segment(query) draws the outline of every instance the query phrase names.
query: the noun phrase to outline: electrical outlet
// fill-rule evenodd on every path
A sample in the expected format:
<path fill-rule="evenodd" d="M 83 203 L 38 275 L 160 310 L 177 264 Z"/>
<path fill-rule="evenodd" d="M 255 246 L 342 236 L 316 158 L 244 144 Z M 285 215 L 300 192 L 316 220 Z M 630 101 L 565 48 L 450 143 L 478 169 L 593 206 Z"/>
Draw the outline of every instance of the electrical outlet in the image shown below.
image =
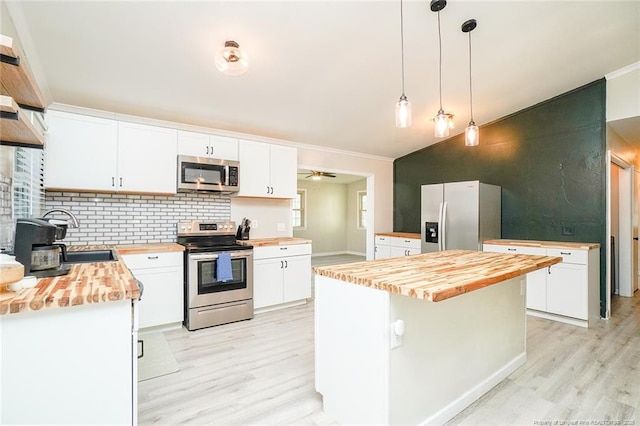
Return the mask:
<path fill-rule="evenodd" d="M 277 231 L 280 232 L 284 232 L 285 230 L 285 224 L 283 223 L 278 223 L 277 226 Z"/>
<path fill-rule="evenodd" d="M 258 224 L 258 220 L 256 219 L 252 219 L 250 224 L 251 228 L 256 229 L 259 227 Z"/>
<path fill-rule="evenodd" d="M 562 235 L 567 236 L 574 236 L 575 234 L 575 225 L 562 225 Z"/>

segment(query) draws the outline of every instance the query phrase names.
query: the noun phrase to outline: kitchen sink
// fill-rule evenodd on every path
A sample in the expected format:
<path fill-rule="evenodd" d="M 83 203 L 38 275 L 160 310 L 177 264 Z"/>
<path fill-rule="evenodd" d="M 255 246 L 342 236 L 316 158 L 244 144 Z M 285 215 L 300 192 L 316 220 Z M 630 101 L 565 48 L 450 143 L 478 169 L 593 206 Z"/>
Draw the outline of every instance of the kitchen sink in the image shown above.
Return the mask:
<path fill-rule="evenodd" d="M 70 251 L 66 253 L 66 260 L 63 262 L 68 264 L 77 263 L 104 262 L 117 261 L 118 259 L 113 250 L 91 250 L 89 251 Z"/>

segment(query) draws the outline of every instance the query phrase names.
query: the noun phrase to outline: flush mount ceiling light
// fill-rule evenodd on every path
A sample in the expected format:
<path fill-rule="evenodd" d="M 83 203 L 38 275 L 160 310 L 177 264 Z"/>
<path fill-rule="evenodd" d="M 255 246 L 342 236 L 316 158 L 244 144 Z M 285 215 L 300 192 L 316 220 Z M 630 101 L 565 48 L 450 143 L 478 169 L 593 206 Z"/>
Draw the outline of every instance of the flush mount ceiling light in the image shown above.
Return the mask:
<path fill-rule="evenodd" d="M 468 126 L 465 130 L 465 146 L 477 146 L 479 143 L 479 129 L 473 119 L 473 111 L 472 88 L 472 82 L 471 61 L 472 57 L 471 52 L 471 32 L 476 28 L 477 24 L 476 19 L 471 19 L 464 22 L 461 27 L 462 31 L 468 34 L 469 40 L 469 81 L 470 103 L 470 121 Z"/>
<path fill-rule="evenodd" d="M 239 48 L 239 44 L 234 41 L 225 41 L 225 47 L 219 51 L 215 58 L 215 63 L 218 70 L 227 75 L 232 75 L 232 76 L 244 74 L 248 69 L 249 64 L 248 61 L 248 55 Z"/>
<path fill-rule="evenodd" d="M 396 127 L 403 128 L 410 127 L 412 123 L 411 110 L 411 104 L 408 100 L 404 92 L 404 42 L 403 19 L 403 1 L 400 0 L 400 14 L 401 18 L 400 22 L 401 36 L 401 69 L 402 93 L 395 109 L 395 123 Z"/>
<path fill-rule="evenodd" d="M 439 100 L 440 108 L 434 120 L 435 124 L 435 129 L 434 133 L 435 137 L 444 137 L 449 136 L 449 129 L 454 127 L 453 120 L 453 114 L 444 112 L 442 105 L 442 46 L 441 39 L 440 16 L 440 11 L 444 9 L 447 3 L 446 0 L 431 0 L 430 7 L 431 11 L 437 12 L 438 20 L 438 31 L 439 53 Z"/>

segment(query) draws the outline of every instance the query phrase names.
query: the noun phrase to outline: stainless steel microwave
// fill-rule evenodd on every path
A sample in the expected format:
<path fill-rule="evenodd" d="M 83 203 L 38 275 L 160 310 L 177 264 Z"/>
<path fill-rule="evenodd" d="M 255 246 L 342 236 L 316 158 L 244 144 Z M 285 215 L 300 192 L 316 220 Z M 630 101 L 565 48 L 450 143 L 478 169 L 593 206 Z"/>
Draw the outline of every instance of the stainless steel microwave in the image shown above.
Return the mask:
<path fill-rule="evenodd" d="M 192 192 L 196 191 L 230 193 L 234 193 L 239 191 L 239 162 L 230 160 L 207 158 L 209 157 L 178 156 L 177 188 L 178 192 Z"/>

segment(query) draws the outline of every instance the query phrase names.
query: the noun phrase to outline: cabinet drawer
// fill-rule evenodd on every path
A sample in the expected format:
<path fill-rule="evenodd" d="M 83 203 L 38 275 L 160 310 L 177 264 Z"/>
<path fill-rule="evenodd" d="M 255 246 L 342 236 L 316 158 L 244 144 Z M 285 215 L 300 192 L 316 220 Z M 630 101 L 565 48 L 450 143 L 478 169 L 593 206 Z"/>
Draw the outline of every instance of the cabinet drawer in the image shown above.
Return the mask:
<path fill-rule="evenodd" d="M 499 245 L 483 244 L 483 251 L 499 253 L 512 254 L 539 255 L 545 256 L 547 249 L 540 247 L 527 247 L 517 246 Z"/>
<path fill-rule="evenodd" d="M 281 245 L 262 247 L 254 247 L 254 259 L 262 259 L 278 257 L 293 256 L 311 254 L 311 244 L 293 244 L 289 245 Z"/>
<path fill-rule="evenodd" d="M 375 245 L 390 245 L 390 237 L 382 236 L 375 236 Z"/>
<path fill-rule="evenodd" d="M 549 248 L 551 249 L 547 249 L 547 256 L 557 256 L 563 258 L 563 263 L 580 264 L 586 265 L 588 257 L 588 250 L 562 249 L 553 249 Z"/>
<path fill-rule="evenodd" d="M 395 237 L 390 237 L 391 246 L 400 247 L 408 249 L 414 249 L 421 250 L 421 239 L 414 239 Z"/>
<path fill-rule="evenodd" d="M 183 259 L 183 252 L 158 252 L 156 253 L 146 253 L 122 255 L 121 257 L 129 269 L 136 269 L 159 268 L 174 266 L 182 267 Z"/>

